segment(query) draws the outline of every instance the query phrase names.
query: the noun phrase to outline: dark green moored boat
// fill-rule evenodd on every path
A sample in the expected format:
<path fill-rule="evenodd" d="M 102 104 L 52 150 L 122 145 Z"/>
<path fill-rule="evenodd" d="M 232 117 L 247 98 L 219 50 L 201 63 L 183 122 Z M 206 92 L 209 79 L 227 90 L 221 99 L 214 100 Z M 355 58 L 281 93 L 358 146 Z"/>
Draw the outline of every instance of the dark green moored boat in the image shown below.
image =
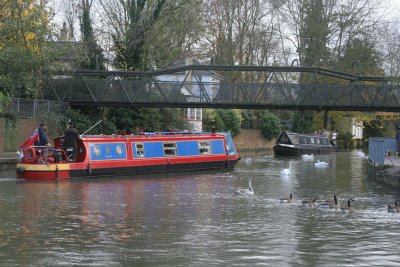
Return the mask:
<path fill-rule="evenodd" d="M 333 153 L 338 151 L 338 147 L 330 141 L 328 137 L 324 137 L 318 136 L 311 134 L 301 134 L 290 132 L 282 132 L 278 138 L 274 147 L 273 148 L 275 156 L 294 156 L 306 154 L 324 154 Z"/>

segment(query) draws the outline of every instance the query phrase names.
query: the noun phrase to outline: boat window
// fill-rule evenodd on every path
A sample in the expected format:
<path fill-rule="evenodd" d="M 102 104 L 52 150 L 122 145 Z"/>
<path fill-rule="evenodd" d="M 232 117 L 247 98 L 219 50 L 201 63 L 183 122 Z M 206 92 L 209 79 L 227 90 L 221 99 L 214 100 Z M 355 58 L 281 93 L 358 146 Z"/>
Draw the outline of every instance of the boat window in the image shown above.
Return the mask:
<path fill-rule="evenodd" d="M 136 145 L 135 143 L 136 149 L 136 156 L 139 157 L 144 157 L 144 147 L 142 143 L 137 143 Z"/>
<path fill-rule="evenodd" d="M 325 145 L 329 144 L 328 141 L 328 139 L 324 138 L 322 138 L 321 141 L 321 143 Z"/>
<path fill-rule="evenodd" d="M 320 144 L 320 140 L 321 139 L 317 138 L 316 139 L 317 144 Z"/>
<path fill-rule="evenodd" d="M 300 136 L 299 139 L 299 143 L 302 144 L 306 144 L 306 140 L 304 136 Z"/>
<path fill-rule="evenodd" d="M 176 155 L 176 143 L 163 143 L 163 147 L 164 155 L 167 156 L 172 156 Z"/>
<path fill-rule="evenodd" d="M 209 141 L 198 142 L 199 148 L 199 153 L 202 154 L 210 154 L 211 152 L 211 145 Z"/>
<path fill-rule="evenodd" d="M 310 143 L 313 144 L 315 143 L 314 138 L 310 138 Z"/>

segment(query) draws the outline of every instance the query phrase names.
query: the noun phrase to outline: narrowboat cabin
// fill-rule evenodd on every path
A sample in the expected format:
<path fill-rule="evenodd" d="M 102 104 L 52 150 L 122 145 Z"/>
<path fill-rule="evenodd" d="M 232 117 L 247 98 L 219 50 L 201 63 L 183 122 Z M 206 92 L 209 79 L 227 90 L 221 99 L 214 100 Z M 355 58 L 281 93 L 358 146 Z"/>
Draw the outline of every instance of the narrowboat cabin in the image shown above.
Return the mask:
<path fill-rule="evenodd" d="M 338 151 L 338 147 L 330 141 L 328 137 L 323 137 L 310 134 L 301 134 L 290 132 L 282 132 L 278 138 L 274 147 L 273 148 L 275 156 L 297 156 L 305 154 L 322 154 L 333 153 Z"/>
<path fill-rule="evenodd" d="M 138 135 L 86 135 L 79 138 L 75 153 L 68 153 L 63 146 L 63 137 L 55 138 L 53 148 L 41 147 L 29 147 L 20 149 L 20 158 L 16 168 L 16 178 L 31 179 L 61 179 L 79 177 L 90 177 L 147 174 L 188 171 L 205 170 L 233 167 L 240 158 L 232 139 L 230 133 L 203 133 L 169 132 L 167 133 L 145 133 Z"/>

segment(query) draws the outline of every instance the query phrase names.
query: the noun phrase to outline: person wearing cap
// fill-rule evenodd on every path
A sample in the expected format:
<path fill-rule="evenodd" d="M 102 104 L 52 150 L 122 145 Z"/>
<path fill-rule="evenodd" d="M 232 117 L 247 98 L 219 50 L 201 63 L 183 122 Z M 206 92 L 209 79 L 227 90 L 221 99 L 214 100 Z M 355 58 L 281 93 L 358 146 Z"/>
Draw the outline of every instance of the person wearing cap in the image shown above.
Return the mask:
<path fill-rule="evenodd" d="M 35 141 L 35 146 L 46 146 L 50 147 L 51 145 L 48 141 L 47 137 L 46 136 L 46 127 L 44 123 L 40 123 L 39 127 L 37 129 L 39 137 L 39 139 L 36 143 Z"/>
<path fill-rule="evenodd" d="M 400 155 L 400 126 L 399 124 L 397 131 L 396 129 L 396 133 L 397 149 L 397 153 L 399 157 Z"/>
<path fill-rule="evenodd" d="M 75 127 L 74 123 L 70 121 L 68 124 L 69 124 L 68 128 L 65 130 L 64 135 L 65 141 L 64 145 L 66 149 L 68 159 L 72 160 L 73 162 L 76 158 L 77 154 L 77 141 L 79 137 L 79 133 L 77 129 Z"/>

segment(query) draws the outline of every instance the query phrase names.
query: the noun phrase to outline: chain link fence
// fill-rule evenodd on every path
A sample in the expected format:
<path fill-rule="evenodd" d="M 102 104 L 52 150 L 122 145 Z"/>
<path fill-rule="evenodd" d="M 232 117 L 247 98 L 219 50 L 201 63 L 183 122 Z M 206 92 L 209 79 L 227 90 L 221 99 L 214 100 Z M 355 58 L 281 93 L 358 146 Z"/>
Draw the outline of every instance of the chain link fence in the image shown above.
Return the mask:
<path fill-rule="evenodd" d="M 13 98 L 10 104 L 4 107 L 4 111 L 10 113 L 18 115 L 23 118 L 32 118 L 38 116 L 38 114 L 55 113 L 63 113 L 69 108 L 69 103 L 65 102 L 51 101 L 47 100 L 29 99 L 30 100 L 19 98 Z M 0 108 L 2 108 L 3 103 L 0 102 Z"/>

